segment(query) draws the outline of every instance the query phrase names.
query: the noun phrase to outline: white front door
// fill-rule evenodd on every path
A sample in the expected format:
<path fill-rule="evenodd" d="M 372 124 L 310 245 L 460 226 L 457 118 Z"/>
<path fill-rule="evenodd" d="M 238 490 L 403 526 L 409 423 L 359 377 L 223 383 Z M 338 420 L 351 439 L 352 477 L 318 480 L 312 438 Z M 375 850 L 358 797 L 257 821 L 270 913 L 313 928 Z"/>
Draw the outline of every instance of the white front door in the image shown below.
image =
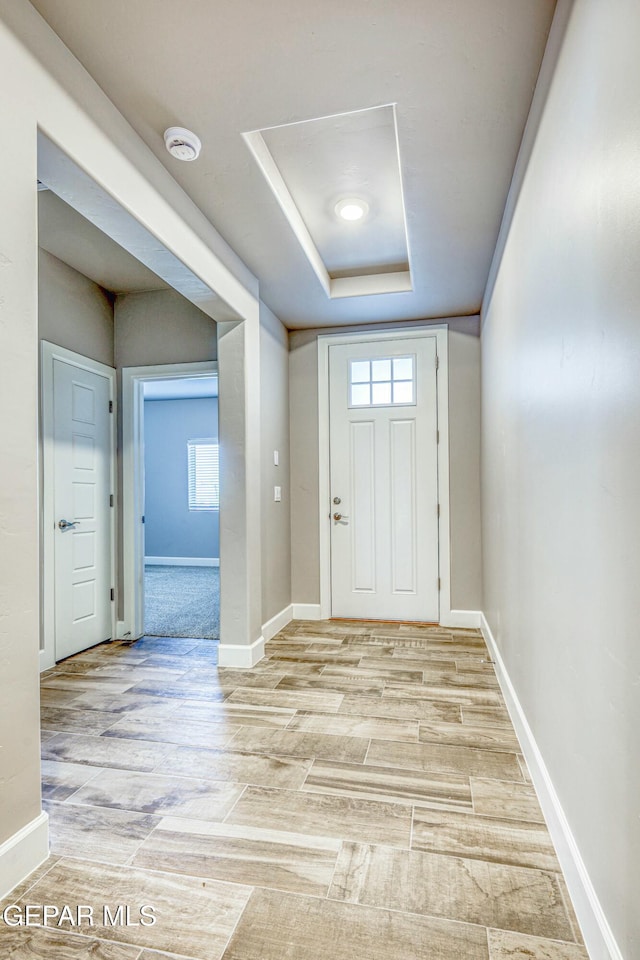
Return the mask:
<path fill-rule="evenodd" d="M 111 418 L 110 407 L 111 383 L 107 377 L 55 358 L 53 362 L 53 419 L 55 548 L 54 552 L 55 608 L 55 659 L 60 660 L 112 637 L 111 526 L 110 510 L 111 480 Z"/>
<path fill-rule="evenodd" d="M 438 543 L 437 353 L 435 336 L 411 339 L 383 340 L 336 345 L 329 347 L 330 414 L 331 540 L 331 587 L 332 617 L 437 622 L 439 618 Z"/>

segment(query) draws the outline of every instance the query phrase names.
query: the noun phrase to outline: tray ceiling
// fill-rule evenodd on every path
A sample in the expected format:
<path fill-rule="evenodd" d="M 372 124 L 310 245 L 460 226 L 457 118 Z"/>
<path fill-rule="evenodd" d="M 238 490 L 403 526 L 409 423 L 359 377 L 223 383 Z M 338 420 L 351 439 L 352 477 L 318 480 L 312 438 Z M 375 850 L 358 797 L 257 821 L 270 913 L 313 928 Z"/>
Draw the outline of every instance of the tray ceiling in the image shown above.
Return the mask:
<path fill-rule="evenodd" d="M 328 296 L 332 298 L 411 291 L 410 266 L 396 120 L 394 104 L 376 107 L 249 132 L 244 136 L 303 250 Z M 361 219 L 345 220 L 338 214 L 339 205 L 352 200 L 361 201 L 364 214 Z"/>

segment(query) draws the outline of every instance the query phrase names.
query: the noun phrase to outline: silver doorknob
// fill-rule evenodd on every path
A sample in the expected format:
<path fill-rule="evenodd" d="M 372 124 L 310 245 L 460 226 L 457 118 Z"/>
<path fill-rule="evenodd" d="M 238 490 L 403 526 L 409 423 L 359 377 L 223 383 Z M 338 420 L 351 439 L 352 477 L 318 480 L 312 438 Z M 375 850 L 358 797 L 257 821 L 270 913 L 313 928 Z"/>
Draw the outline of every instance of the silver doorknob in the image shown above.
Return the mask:
<path fill-rule="evenodd" d="M 70 522 L 64 519 L 58 520 L 58 526 L 60 530 L 64 530 L 69 529 L 75 527 L 78 521 Z"/>

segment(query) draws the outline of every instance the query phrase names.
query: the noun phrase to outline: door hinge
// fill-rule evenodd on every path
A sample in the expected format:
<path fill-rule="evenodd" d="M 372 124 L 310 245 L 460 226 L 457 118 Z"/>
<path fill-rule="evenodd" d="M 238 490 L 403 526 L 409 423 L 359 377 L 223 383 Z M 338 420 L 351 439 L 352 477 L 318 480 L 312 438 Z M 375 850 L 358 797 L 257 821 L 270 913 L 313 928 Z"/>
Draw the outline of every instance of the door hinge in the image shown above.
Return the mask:
<path fill-rule="evenodd" d="M 145 522 L 145 517 L 146 516 L 142 515 L 141 520 L 142 524 L 146 523 Z"/>
<path fill-rule="evenodd" d="M 437 516 L 439 519 L 440 515 L 440 505 L 438 502 L 437 507 Z"/>
<path fill-rule="evenodd" d="M 438 445 L 439 443 L 440 435 L 439 428 L 436 433 L 436 441 Z"/>
<path fill-rule="evenodd" d="M 438 586 L 438 591 L 442 590 L 441 589 L 441 578 L 439 577 L 437 582 Z"/>
<path fill-rule="evenodd" d="M 114 495 L 110 493 L 109 502 L 110 507 L 113 507 L 114 505 Z"/>
<path fill-rule="evenodd" d="M 439 368 L 439 359 L 438 355 L 436 355 L 435 362 L 435 369 L 438 370 Z"/>
<path fill-rule="evenodd" d="M 110 593 L 110 597 L 111 601 L 114 601 L 115 599 L 115 589 L 113 588 L 111 588 Z"/>
<path fill-rule="evenodd" d="M 109 412 L 112 413 L 113 411 L 113 402 L 111 399 L 109 402 Z"/>

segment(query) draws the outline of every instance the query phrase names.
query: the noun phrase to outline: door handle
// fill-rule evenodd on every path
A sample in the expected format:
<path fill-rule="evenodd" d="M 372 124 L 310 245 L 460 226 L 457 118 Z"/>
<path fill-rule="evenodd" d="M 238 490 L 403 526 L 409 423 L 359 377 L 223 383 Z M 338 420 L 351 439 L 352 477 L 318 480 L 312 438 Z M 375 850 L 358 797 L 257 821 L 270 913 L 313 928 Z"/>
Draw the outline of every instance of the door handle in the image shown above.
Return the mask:
<path fill-rule="evenodd" d="M 333 519 L 335 522 L 344 521 L 342 520 L 347 521 L 349 519 L 347 515 L 341 514 L 337 512 L 333 514 Z"/>
<path fill-rule="evenodd" d="M 75 527 L 80 521 L 76 521 L 70 522 L 64 519 L 60 519 L 57 524 L 60 530 L 66 530 Z"/>

